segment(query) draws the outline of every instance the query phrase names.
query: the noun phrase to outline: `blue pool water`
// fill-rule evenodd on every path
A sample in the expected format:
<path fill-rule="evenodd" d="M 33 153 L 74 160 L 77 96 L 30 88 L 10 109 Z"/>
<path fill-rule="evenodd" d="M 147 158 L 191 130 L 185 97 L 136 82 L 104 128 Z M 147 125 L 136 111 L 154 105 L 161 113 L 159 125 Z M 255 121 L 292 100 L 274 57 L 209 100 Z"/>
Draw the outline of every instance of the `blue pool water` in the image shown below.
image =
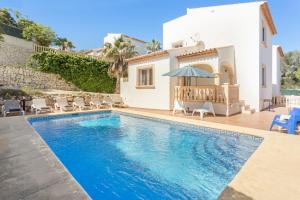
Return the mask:
<path fill-rule="evenodd" d="M 124 199 L 128 200 L 139 199 L 192 199 L 215 200 L 263 140 L 260 138 L 212 129 L 191 126 L 165 121 L 160 121 L 112 112 L 101 112 L 90 114 L 68 115 L 57 117 L 29 118 L 31 124 L 75 178 L 93 199 Z"/>

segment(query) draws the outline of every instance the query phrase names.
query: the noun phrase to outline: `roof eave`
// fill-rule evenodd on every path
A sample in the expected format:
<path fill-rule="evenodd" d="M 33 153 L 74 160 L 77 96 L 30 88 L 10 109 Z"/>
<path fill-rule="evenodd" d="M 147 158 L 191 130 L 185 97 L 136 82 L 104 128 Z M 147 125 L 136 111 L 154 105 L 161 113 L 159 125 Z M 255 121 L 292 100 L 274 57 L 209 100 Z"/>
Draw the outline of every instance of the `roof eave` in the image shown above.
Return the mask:
<path fill-rule="evenodd" d="M 162 50 L 164 51 L 155 52 L 148 54 L 140 55 L 132 58 L 126 59 L 126 63 L 127 62 L 130 64 L 143 61 L 150 60 L 160 57 L 166 56 L 170 54 L 169 53 L 167 50 Z"/>
<path fill-rule="evenodd" d="M 189 53 L 181 55 L 176 56 L 176 58 L 180 60 L 181 59 L 185 59 L 195 57 L 202 57 L 217 56 L 218 54 L 218 52 L 216 48 L 211 48 L 213 49 L 208 49 L 196 52 Z"/>
<path fill-rule="evenodd" d="M 276 35 L 277 33 L 277 32 L 272 16 L 267 2 L 266 2 L 262 4 L 261 7 L 262 12 L 267 21 L 269 27 L 273 35 Z"/>
<path fill-rule="evenodd" d="M 280 45 L 277 49 L 279 53 L 280 56 L 283 57 L 284 57 L 284 53 L 282 47 Z"/>

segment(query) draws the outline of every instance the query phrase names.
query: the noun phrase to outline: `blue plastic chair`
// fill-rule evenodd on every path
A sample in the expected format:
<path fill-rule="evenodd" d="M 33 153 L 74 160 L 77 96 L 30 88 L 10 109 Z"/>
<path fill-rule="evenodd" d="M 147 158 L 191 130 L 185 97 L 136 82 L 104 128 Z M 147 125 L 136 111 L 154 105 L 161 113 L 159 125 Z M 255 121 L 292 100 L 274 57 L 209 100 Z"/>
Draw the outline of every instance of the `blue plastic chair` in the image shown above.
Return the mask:
<path fill-rule="evenodd" d="M 285 120 L 280 120 L 280 116 L 282 115 L 277 114 L 273 119 L 270 129 L 270 132 L 275 124 L 276 125 L 277 125 L 286 129 L 287 129 L 289 135 L 290 134 L 295 134 L 295 132 L 297 129 L 297 123 L 300 122 L 300 108 L 293 108 L 290 112 L 289 114 L 290 118 Z"/>

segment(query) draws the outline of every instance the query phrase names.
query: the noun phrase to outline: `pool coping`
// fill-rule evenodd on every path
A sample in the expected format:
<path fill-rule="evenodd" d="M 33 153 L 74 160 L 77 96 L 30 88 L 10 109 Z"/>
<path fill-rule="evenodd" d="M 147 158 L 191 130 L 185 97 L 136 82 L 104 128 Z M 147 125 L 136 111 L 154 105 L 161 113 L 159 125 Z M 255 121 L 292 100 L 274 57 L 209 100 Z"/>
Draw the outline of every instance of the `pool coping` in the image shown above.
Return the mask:
<path fill-rule="evenodd" d="M 39 136 L 44 143 L 45 142 L 29 123 L 28 118 L 35 117 L 67 115 L 78 113 L 97 113 L 103 111 L 115 111 L 121 113 L 127 113 L 147 117 L 183 123 L 189 125 L 198 126 L 224 130 L 237 132 L 243 134 L 251 135 L 264 138 L 260 145 L 243 166 L 220 196 L 219 199 L 243 199 L 247 200 L 254 199 L 297 199 L 300 195 L 300 189 L 296 186 L 300 184 L 300 173 L 296 166 L 300 166 L 300 138 L 296 136 L 256 129 L 229 125 L 183 118 L 178 117 L 139 111 L 135 111 L 124 108 L 120 109 L 114 108 L 112 109 L 107 109 L 88 111 L 61 113 L 56 113 L 25 116 L 25 119 L 28 124 L 33 130 L 35 134 Z M 85 193 L 87 194 L 83 188 L 66 168 L 65 169 L 73 178 Z M 52 151 L 50 147 L 48 147 L 57 160 L 62 164 L 60 161 Z"/>
<path fill-rule="evenodd" d="M 47 147 L 48 151 L 52 152 L 51 153 L 51 156 L 53 156 L 59 164 L 71 178 L 71 180 L 75 182 L 80 189 L 82 193 L 83 192 L 87 199 L 92 200 L 92 199 L 85 189 L 82 186 L 72 174 L 62 162 L 57 156 L 46 142 L 36 130 L 31 125 L 29 121 L 27 120 L 30 118 L 32 118 L 32 116 L 26 116 L 25 118 L 26 122 L 30 127 L 34 133 L 38 136 L 39 140 L 41 141 L 43 145 Z M 48 114 L 47 116 L 49 116 Z M 38 117 L 37 115 L 36 117 Z"/>
<path fill-rule="evenodd" d="M 56 155 L 51 148 L 46 142 L 34 128 L 31 124 L 30 120 L 35 118 L 40 119 L 61 119 L 65 117 L 67 118 L 69 117 L 78 116 L 80 117 L 91 114 L 98 114 L 107 112 L 110 113 L 115 113 L 125 115 L 127 116 L 141 118 L 151 120 L 158 122 L 164 122 L 180 126 L 187 128 L 191 128 L 196 130 L 200 128 L 204 128 L 201 130 L 211 129 L 215 131 L 221 131 L 212 134 L 231 134 L 237 136 L 237 135 L 241 136 L 241 135 L 253 140 L 259 140 L 260 142 L 259 146 L 263 141 L 263 137 L 254 135 L 253 134 L 243 133 L 238 132 L 230 130 L 226 130 L 209 126 L 205 126 L 197 124 L 183 122 L 179 122 L 177 121 L 164 118 L 154 117 L 150 115 L 144 115 L 140 113 L 139 114 L 131 112 L 127 112 L 122 109 L 102 109 L 100 110 L 92 110 L 76 112 L 59 113 L 53 114 L 52 112 L 49 116 L 49 114 L 35 115 L 29 115 L 25 117 L 27 123 L 31 128 L 37 134 L 40 139 L 48 148 L 52 153 L 53 155 L 63 167 L 68 174 L 70 175 L 83 191 L 90 199 L 92 199 L 89 195 L 77 180 L 73 176 Z M 193 127 L 188 127 L 191 126 Z"/>
<path fill-rule="evenodd" d="M 296 167 L 300 165 L 300 137 L 293 135 L 251 128 L 230 125 L 185 118 L 180 117 L 140 111 L 136 111 L 127 109 L 112 109 L 121 112 L 151 117 L 158 118 L 187 124 L 218 129 L 237 132 L 243 134 L 251 135 L 264 138 L 263 140 L 254 153 L 249 158 L 240 170 L 218 198 L 223 200 L 232 199 L 240 200 L 261 199 L 265 200 L 268 199 L 276 200 L 289 199 L 299 199 L 300 193 L 300 170 Z"/>
<path fill-rule="evenodd" d="M 27 117 L 21 116 L 14 117 L 0 118 L 0 154 L 1 164 L 0 198 L 3 199 L 73 199 L 91 199 L 90 197 L 64 166 L 32 126 L 28 125 Z"/>
<path fill-rule="evenodd" d="M 111 111 L 113 109 L 103 109 L 99 110 L 91 110 L 75 111 L 56 113 L 48 113 L 36 115 L 28 115 L 24 116 L 25 120 L 27 124 L 38 137 L 43 144 L 44 145 L 47 147 L 48 151 L 50 151 L 52 155 L 65 171 L 77 185 L 84 194 L 85 196 L 86 194 L 86 199 L 88 199 L 92 200 L 92 199 L 88 193 L 83 187 L 72 174 L 62 162 L 56 155 L 46 142 L 41 136 L 34 128 L 31 124 L 30 125 L 29 119 L 34 118 L 40 118 L 52 116 L 56 117 L 57 116 L 71 116 L 75 114 L 89 114 L 103 112 L 107 111 Z"/>

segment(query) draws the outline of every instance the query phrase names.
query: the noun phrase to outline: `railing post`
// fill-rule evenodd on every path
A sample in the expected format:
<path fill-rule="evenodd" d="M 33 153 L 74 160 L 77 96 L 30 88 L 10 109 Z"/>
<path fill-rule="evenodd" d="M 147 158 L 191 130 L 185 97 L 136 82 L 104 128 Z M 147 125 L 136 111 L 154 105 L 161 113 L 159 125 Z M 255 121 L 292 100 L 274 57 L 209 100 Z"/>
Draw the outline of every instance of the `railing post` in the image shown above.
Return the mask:
<path fill-rule="evenodd" d="M 229 88 L 229 84 L 224 84 L 223 86 L 224 90 L 224 94 L 226 107 L 226 116 L 229 116 L 229 108 L 230 104 L 229 97 L 230 93 Z"/>

